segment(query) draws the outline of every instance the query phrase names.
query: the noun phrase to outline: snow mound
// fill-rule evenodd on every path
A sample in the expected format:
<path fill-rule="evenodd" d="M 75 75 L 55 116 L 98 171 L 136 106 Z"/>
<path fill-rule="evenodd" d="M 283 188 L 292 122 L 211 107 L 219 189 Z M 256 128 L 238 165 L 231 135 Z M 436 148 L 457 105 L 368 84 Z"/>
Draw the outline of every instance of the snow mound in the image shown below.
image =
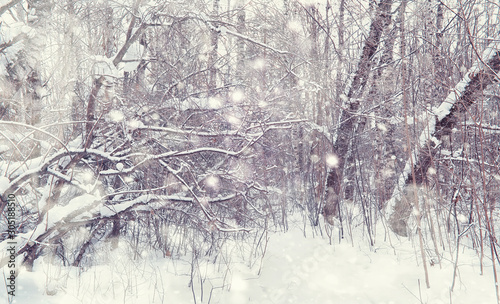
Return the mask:
<path fill-rule="evenodd" d="M 453 291 L 449 291 L 453 278 L 455 252 L 442 252 L 441 267 L 435 259 L 429 266 L 430 288 L 425 287 L 424 273 L 418 251 L 410 240 L 398 240 L 393 235 L 392 242 L 384 241 L 384 230 L 381 226 L 374 246 L 369 246 L 361 231 L 356 232 L 355 241 L 346 238 L 340 242 L 334 238 L 331 243 L 316 232 L 313 238 L 311 230 L 302 231 L 298 222 L 286 233 L 271 233 L 261 240 L 267 251 L 264 257 L 242 262 L 241 241 L 233 241 L 222 250 L 232 262 L 228 263 L 208 257 L 200 258 L 194 265 L 190 256 L 162 258 L 149 251 L 134 252 L 126 241 L 120 241 L 117 249 L 95 251 L 93 258 L 105 258 L 108 263 L 98 266 L 94 266 L 84 272 L 77 268 L 51 264 L 49 257 L 37 260 L 34 272 L 21 271 L 18 277 L 18 303 L 44 303 L 48 304 L 89 303 L 87 299 L 94 299 L 95 303 L 137 303 L 137 298 L 142 303 L 194 303 L 193 293 L 197 303 L 208 303 L 208 294 L 212 303 L 232 304 L 257 303 L 262 304 L 285 303 L 325 304 L 332 303 L 434 303 L 495 303 L 493 275 L 487 272 L 480 276 L 477 255 L 470 249 L 460 249 L 458 276 Z M 0 293 L 0 301 L 5 298 L 5 293 Z M 485 262 L 485 269 L 492 266 Z M 55 295 L 47 296 L 48 291 Z"/>
<path fill-rule="evenodd" d="M 0 193 L 2 193 L 6 190 L 7 190 L 10 184 L 10 180 L 6 177 L 2 176 L 0 176 Z"/>

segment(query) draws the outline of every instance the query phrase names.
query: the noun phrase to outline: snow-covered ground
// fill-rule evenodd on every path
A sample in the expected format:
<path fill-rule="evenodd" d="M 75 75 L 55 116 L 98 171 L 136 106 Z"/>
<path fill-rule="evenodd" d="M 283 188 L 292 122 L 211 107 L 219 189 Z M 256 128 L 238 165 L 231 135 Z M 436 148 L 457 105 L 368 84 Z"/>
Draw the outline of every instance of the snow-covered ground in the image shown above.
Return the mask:
<path fill-rule="evenodd" d="M 458 268 L 454 291 L 450 293 L 456 252 L 444 252 L 441 267 L 437 264 L 428 267 L 431 288 L 427 290 L 419 250 L 407 239 L 398 239 L 394 236 L 389 240 L 384 240 L 383 228 L 379 228 L 379 234 L 375 246 L 370 247 L 361 234 L 352 241 L 348 238 L 330 245 L 328 240 L 319 236 L 313 237 L 311 231 L 304 232 L 298 221 L 295 228 L 291 222 L 289 232 L 264 235 L 259 246 L 261 251 L 266 250 L 266 255 L 262 258 L 250 251 L 250 247 L 238 242 L 227 244 L 215 260 L 211 257 L 202 257 L 194 262 L 190 256 L 159 258 L 142 251 L 142 259 L 131 259 L 133 253 L 124 245 L 109 253 L 96 253 L 99 259 L 107 262 L 101 266 L 95 266 L 80 273 L 78 268 L 55 265 L 46 258 L 42 258 L 36 263 L 34 272 L 21 272 L 17 279 L 17 294 L 12 303 L 68 304 L 82 303 L 195 303 L 192 295 L 196 295 L 196 303 L 311 303 L 475 303 L 496 303 L 494 284 L 490 261 L 485 257 L 484 275 L 480 275 L 479 258 L 473 249 L 460 248 Z M 3 291 L 0 295 L 0 303 L 8 303 Z"/>

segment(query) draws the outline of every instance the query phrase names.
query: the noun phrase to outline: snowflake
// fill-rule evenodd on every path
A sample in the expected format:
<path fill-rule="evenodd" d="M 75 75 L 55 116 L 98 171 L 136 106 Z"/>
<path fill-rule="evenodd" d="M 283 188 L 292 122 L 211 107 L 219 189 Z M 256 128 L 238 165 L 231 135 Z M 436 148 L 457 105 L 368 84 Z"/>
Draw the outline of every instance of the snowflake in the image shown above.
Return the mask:
<path fill-rule="evenodd" d="M 328 154 L 326 158 L 326 163 L 328 167 L 333 168 L 338 168 L 339 162 L 339 157 L 333 154 Z"/>
<path fill-rule="evenodd" d="M 213 175 L 210 175 L 210 176 L 206 178 L 205 182 L 207 186 L 213 189 L 217 189 L 219 185 L 219 178 Z"/>
<path fill-rule="evenodd" d="M 123 112 L 122 112 L 118 110 L 111 110 L 108 115 L 110 120 L 117 123 L 120 122 L 122 122 L 124 120 L 124 116 Z"/>
<path fill-rule="evenodd" d="M 238 90 L 233 91 L 231 95 L 231 98 L 234 103 L 239 103 L 244 100 L 245 96 L 244 92 L 242 90 L 236 89 Z"/>

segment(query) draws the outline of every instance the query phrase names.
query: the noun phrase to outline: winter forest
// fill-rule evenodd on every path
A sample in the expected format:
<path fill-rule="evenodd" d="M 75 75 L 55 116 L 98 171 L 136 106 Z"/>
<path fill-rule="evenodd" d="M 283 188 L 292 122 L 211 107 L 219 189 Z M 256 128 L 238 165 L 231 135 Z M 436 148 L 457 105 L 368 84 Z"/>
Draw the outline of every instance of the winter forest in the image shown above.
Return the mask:
<path fill-rule="evenodd" d="M 495 233 L 500 229 L 500 3 L 493 0 L 81 0 L 0 0 L 0 266 L 2 270 L 1 303 L 493 303 L 499 303 L 500 245 Z"/>

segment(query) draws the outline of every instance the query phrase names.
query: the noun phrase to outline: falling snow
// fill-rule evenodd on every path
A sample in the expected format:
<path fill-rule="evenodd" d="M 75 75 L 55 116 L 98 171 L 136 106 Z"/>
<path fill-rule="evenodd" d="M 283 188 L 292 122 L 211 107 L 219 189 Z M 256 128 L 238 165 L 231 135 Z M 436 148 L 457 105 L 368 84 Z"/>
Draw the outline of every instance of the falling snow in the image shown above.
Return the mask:
<path fill-rule="evenodd" d="M 497 292 L 498 258 L 494 250 L 500 215 L 497 209 L 500 185 L 498 86 L 500 39 L 496 15 L 499 7 L 492 1 L 461 1 L 470 18 L 455 15 L 457 4 L 425 1 L 385 2 L 375 6 L 371 1 L 196 1 L 71 1 L 57 5 L 57 1 L 0 0 L 0 219 L 0 267 L 6 278 L 3 288 L 8 291 L 11 251 L 15 253 L 16 297 L 0 292 L 1 303 L 264 303 L 434 303 L 500 303 Z M 402 45 L 397 32 L 404 28 L 408 46 Z M 421 28 L 433 19 L 431 32 Z M 9 237 L 16 232 L 14 249 Z M 333 185 L 331 176 L 341 177 Z"/>
<path fill-rule="evenodd" d="M 333 154 L 330 154 L 326 156 L 326 163 L 328 167 L 333 168 L 337 168 L 339 164 L 339 160 L 338 156 L 337 156 Z"/>

